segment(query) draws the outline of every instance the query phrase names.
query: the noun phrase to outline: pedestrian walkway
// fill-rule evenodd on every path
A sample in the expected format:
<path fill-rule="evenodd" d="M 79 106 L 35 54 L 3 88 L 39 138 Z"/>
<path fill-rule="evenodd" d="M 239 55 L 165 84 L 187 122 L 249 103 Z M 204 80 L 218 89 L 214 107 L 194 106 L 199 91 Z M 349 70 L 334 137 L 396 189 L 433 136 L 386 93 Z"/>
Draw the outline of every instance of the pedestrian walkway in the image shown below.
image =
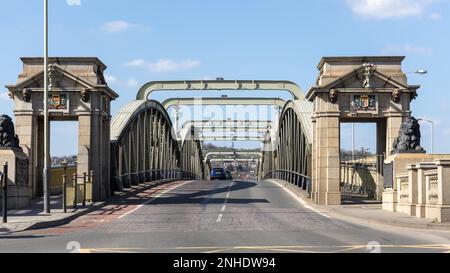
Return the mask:
<path fill-rule="evenodd" d="M 285 181 L 274 179 L 270 179 L 270 181 L 280 184 L 280 185 L 289 189 L 311 206 L 321 212 L 334 218 L 358 224 L 375 224 L 388 225 L 409 228 L 427 229 L 446 230 L 450 230 L 450 223 L 437 223 L 429 219 L 426 219 L 409 216 L 401 213 L 395 213 L 383 210 L 382 209 L 382 204 L 375 202 L 350 202 L 346 204 L 338 206 L 320 206 L 314 205 L 305 192 Z"/>
<path fill-rule="evenodd" d="M 124 189 L 124 191 L 116 194 L 116 196 L 105 202 L 100 202 L 89 204 L 84 207 L 80 205 L 74 210 L 70 205 L 68 208 L 67 213 L 64 213 L 62 207 L 62 196 L 53 196 L 51 199 L 51 214 L 43 214 L 44 202 L 43 198 L 33 200 L 30 205 L 26 209 L 8 211 L 8 224 L 0 224 L 0 235 L 6 235 L 18 232 L 60 226 L 68 223 L 79 217 L 99 209 L 116 200 L 148 189 L 174 180 L 165 180 L 157 182 L 151 182 L 138 186 L 134 186 L 129 189 Z"/>
<path fill-rule="evenodd" d="M 64 213 L 62 207 L 62 196 L 52 196 L 51 201 L 51 214 L 43 214 L 44 202 L 43 198 L 32 200 L 31 204 L 26 208 L 19 210 L 12 210 L 8 211 L 8 224 L 0 224 L 0 234 L 6 234 L 14 232 L 18 232 L 32 229 L 36 229 L 61 225 L 79 216 L 93 208 L 103 204 L 101 203 L 91 204 L 85 207 L 79 206 L 78 209 L 73 209 L 69 206 L 68 213 Z"/>

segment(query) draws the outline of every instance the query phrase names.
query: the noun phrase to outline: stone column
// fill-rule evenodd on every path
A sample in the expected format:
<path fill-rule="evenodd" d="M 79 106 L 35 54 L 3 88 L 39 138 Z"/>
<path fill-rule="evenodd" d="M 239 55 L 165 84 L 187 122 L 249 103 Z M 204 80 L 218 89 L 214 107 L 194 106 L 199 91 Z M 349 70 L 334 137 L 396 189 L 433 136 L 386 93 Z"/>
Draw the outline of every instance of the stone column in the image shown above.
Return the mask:
<path fill-rule="evenodd" d="M 420 163 L 416 165 L 417 171 L 417 196 L 416 217 L 423 218 L 427 217 L 426 216 L 426 204 L 427 200 L 426 183 L 426 179 L 424 173 L 425 172 L 429 170 L 435 169 L 437 168 L 435 164 L 436 163 Z"/>
<path fill-rule="evenodd" d="M 40 194 L 39 189 L 38 183 L 42 180 L 42 170 L 39 166 L 43 159 L 38 158 L 39 153 L 33 148 L 37 146 L 36 143 L 41 143 L 42 137 L 39 133 L 38 126 L 38 118 L 31 114 L 25 114 L 15 113 L 15 127 L 16 133 L 20 138 L 20 145 L 24 153 L 29 157 L 28 186 L 34 197 Z"/>
<path fill-rule="evenodd" d="M 384 118 L 378 121 L 377 122 L 377 179 L 377 199 L 381 201 L 384 190 L 384 177 L 383 172 L 384 164 L 384 160 L 386 156 L 390 154 L 389 147 L 387 144 L 387 119 Z"/>
<path fill-rule="evenodd" d="M 436 161 L 436 165 L 438 169 L 438 202 L 437 207 L 439 210 L 439 222 L 450 222 L 450 159 L 442 159 Z"/>
<path fill-rule="evenodd" d="M 79 122 L 78 158 L 77 167 L 77 173 L 80 175 L 84 173 L 88 174 L 93 170 L 93 191 L 92 195 L 95 201 L 103 200 L 109 196 L 109 179 L 107 174 L 109 169 L 109 149 L 105 149 L 109 130 L 107 130 L 102 121 L 102 115 L 95 113 L 91 115 L 87 114 L 79 114 L 78 118 Z M 102 132 L 105 128 L 107 132 Z"/>
<path fill-rule="evenodd" d="M 387 119 L 386 138 L 387 143 L 386 144 L 386 154 L 390 156 L 392 149 L 393 151 L 393 146 L 394 140 L 398 137 L 401 126 L 403 122 L 403 117 L 402 113 L 391 113 L 389 118 Z"/>
<path fill-rule="evenodd" d="M 410 216 L 416 216 L 416 209 L 418 202 L 418 170 L 416 165 L 412 164 L 407 166 L 408 174 L 409 185 L 408 188 L 409 195 L 408 206 L 407 211 Z"/>
<path fill-rule="evenodd" d="M 322 205 L 341 205 L 340 176 L 340 123 L 339 114 L 334 114 L 330 113 L 325 116 L 317 118 L 316 123 L 316 155 L 315 153 L 317 175 L 314 182 L 315 184 L 315 203 Z"/>
<path fill-rule="evenodd" d="M 77 169 L 77 174 L 89 173 L 91 169 L 90 158 L 91 154 L 92 140 L 91 132 L 92 124 L 90 113 L 80 113 L 78 117 L 78 146 Z M 95 187 L 95 182 L 93 185 L 93 190 Z"/>

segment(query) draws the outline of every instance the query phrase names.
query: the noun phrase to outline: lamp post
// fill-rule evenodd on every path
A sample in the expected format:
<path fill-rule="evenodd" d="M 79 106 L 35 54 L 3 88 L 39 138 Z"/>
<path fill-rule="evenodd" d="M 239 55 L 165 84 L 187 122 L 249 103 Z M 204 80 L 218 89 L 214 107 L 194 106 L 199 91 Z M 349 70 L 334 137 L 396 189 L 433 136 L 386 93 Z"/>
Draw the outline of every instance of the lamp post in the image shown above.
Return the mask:
<path fill-rule="evenodd" d="M 434 151 L 434 121 L 426 119 L 418 119 L 418 122 L 425 122 L 430 123 L 431 127 L 431 152 L 433 155 Z"/>
<path fill-rule="evenodd" d="M 62 188 L 63 192 L 62 194 L 63 198 L 62 202 L 63 206 L 63 212 L 66 213 L 67 213 L 67 169 L 68 163 L 66 159 L 66 157 L 60 164 L 64 169 L 63 179 L 62 184 L 63 182 Z"/>
<path fill-rule="evenodd" d="M 413 74 L 424 75 L 428 74 L 428 70 L 422 69 L 420 69 L 415 71 L 409 72 L 404 73 L 406 74 Z"/>
<path fill-rule="evenodd" d="M 355 123 L 352 123 L 352 161 L 356 160 L 355 159 Z"/>
<path fill-rule="evenodd" d="M 48 0 L 44 0 L 44 97 L 43 101 L 44 107 L 43 106 L 44 116 L 44 157 L 43 180 L 44 202 L 44 213 L 51 213 L 50 203 L 49 176 L 49 165 L 50 161 L 49 158 L 50 154 L 49 147 L 49 127 L 48 104 L 48 92 L 49 94 L 48 77 L 49 72 L 48 69 Z"/>

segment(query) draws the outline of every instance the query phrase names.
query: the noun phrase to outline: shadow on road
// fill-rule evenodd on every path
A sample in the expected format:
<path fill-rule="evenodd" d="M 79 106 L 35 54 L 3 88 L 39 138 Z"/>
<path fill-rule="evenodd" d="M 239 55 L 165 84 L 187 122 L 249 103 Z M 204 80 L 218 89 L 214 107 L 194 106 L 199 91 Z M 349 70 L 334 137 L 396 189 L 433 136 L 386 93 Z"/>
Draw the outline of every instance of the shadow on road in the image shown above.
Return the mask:
<path fill-rule="evenodd" d="M 5 240 L 3 239 L 9 240 L 26 239 L 34 239 L 48 237 L 50 236 L 44 236 L 26 235 L 15 236 L 13 235 L 0 235 L 0 240 Z"/>
<path fill-rule="evenodd" d="M 211 189 L 204 190 L 200 189 L 197 190 L 195 186 L 195 182 L 193 183 L 194 187 L 187 189 L 185 193 L 174 194 L 169 197 L 161 197 L 152 202 L 150 205 L 159 205 L 182 204 L 200 204 L 204 203 L 213 204 L 223 204 L 226 200 L 228 204 L 243 204 L 266 203 L 271 203 L 266 199 L 237 198 L 212 198 L 212 196 L 221 194 L 229 192 L 235 192 L 256 187 L 258 184 L 254 182 L 244 181 L 234 181 L 233 186 L 229 187 L 228 183 L 226 184 L 211 181 L 210 183 L 217 183 L 218 187 L 217 186 Z M 196 185 L 205 186 L 205 182 L 201 182 Z"/>

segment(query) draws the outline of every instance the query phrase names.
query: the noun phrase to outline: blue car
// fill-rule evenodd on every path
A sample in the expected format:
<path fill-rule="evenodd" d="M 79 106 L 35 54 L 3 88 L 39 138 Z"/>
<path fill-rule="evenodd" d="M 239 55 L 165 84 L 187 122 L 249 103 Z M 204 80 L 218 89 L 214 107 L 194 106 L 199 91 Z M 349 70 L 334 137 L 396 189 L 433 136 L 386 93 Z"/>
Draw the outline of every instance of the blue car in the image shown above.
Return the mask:
<path fill-rule="evenodd" d="M 226 180 L 226 173 L 224 169 L 222 168 L 214 168 L 211 172 L 211 180 Z"/>

